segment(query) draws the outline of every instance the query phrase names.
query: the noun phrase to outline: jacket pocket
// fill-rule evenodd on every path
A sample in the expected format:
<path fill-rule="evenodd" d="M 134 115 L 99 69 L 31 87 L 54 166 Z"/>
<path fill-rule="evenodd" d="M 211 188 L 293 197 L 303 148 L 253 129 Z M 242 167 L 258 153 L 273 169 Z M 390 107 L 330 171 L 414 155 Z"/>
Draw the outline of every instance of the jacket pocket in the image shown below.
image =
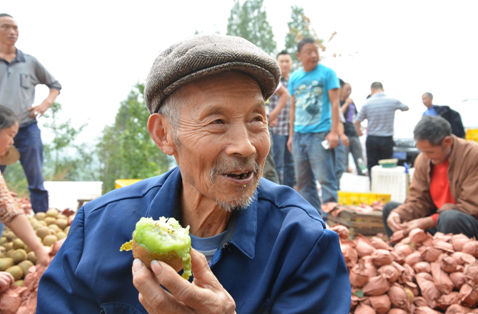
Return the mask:
<path fill-rule="evenodd" d="M 25 89 L 29 89 L 31 84 L 30 83 L 29 76 L 28 74 L 20 73 L 20 86 Z"/>

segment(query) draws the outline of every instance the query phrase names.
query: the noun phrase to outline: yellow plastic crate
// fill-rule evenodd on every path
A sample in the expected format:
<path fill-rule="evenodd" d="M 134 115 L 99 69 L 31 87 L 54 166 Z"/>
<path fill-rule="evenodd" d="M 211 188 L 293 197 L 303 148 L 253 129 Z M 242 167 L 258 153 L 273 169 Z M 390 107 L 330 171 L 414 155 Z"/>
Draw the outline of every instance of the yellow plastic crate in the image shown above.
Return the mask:
<path fill-rule="evenodd" d="M 468 140 L 478 142 L 478 129 L 468 129 L 466 132 L 466 137 L 465 135 L 466 140 Z"/>
<path fill-rule="evenodd" d="M 339 204 L 344 205 L 359 205 L 363 203 L 370 205 L 375 201 L 380 201 L 387 204 L 391 199 L 391 194 L 371 193 L 362 193 L 352 192 L 338 191 Z"/>
<path fill-rule="evenodd" d="M 115 189 L 116 189 L 130 185 L 138 182 L 142 180 L 143 179 L 119 179 L 115 180 Z"/>

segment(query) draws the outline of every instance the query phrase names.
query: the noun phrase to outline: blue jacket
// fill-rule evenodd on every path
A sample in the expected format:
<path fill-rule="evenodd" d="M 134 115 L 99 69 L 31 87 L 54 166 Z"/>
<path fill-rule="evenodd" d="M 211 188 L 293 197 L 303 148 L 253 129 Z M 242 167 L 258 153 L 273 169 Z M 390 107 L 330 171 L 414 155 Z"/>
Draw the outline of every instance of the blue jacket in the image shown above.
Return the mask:
<path fill-rule="evenodd" d="M 223 244 L 213 257 L 211 268 L 223 286 L 234 298 L 238 314 L 257 313 L 349 313 L 351 296 L 349 278 L 336 233 L 325 229 L 325 225 L 316 210 L 292 189 L 261 179 L 252 204 L 245 210 L 235 212 L 230 221 Z M 163 175 L 142 181 L 131 186 L 115 190 L 96 200 L 88 203 L 79 210 L 69 232 L 69 236 L 41 279 L 38 294 L 37 313 L 53 314 L 58 313 L 147 313 L 138 300 L 138 292 L 132 282 L 131 270 L 133 259 L 131 252 L 119 252 L 120 246 L 131 239 L 136 222 L 142 217 L 178 216 L 176 192 L 181 183 L 180 169 L 176 168 Z"/>

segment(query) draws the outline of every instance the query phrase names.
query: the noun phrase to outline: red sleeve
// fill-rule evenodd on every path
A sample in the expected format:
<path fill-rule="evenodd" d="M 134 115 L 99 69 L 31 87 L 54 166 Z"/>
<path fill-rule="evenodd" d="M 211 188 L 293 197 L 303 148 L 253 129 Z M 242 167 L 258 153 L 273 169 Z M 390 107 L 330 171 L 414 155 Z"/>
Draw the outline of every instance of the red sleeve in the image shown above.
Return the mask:
<path fill-rule="evenodd" d="M 436 214 L 434 214 L 430 216 L 433 220 L 435 224 L 436 227 L 437 223 L 437 222 L 439 215 L 437 212 Z"/>

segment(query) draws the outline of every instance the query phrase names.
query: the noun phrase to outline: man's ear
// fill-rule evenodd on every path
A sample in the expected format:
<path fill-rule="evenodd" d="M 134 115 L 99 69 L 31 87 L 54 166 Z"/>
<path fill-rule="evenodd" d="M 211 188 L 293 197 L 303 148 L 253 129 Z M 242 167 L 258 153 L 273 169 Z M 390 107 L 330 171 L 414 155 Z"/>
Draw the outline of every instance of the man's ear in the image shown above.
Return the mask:
<path fill-rule="evenodd" d="M 157 113 L 155 113 L 149 116 L 147 127 L 149 134 L 157 146 L 166 154 L 172 156 L 175 152 L 176 146 L 175 146 L 172 133 L 173 131 L 172 127 L 168 120 L 162 115 Z"/>
<path fill-rule="evenodd" d="M 450 148 L 452 146 L 453 142 L 453 140 L 451 136 L 447 136 L 443 139 L 442 143 L 445 147 Z"/>

